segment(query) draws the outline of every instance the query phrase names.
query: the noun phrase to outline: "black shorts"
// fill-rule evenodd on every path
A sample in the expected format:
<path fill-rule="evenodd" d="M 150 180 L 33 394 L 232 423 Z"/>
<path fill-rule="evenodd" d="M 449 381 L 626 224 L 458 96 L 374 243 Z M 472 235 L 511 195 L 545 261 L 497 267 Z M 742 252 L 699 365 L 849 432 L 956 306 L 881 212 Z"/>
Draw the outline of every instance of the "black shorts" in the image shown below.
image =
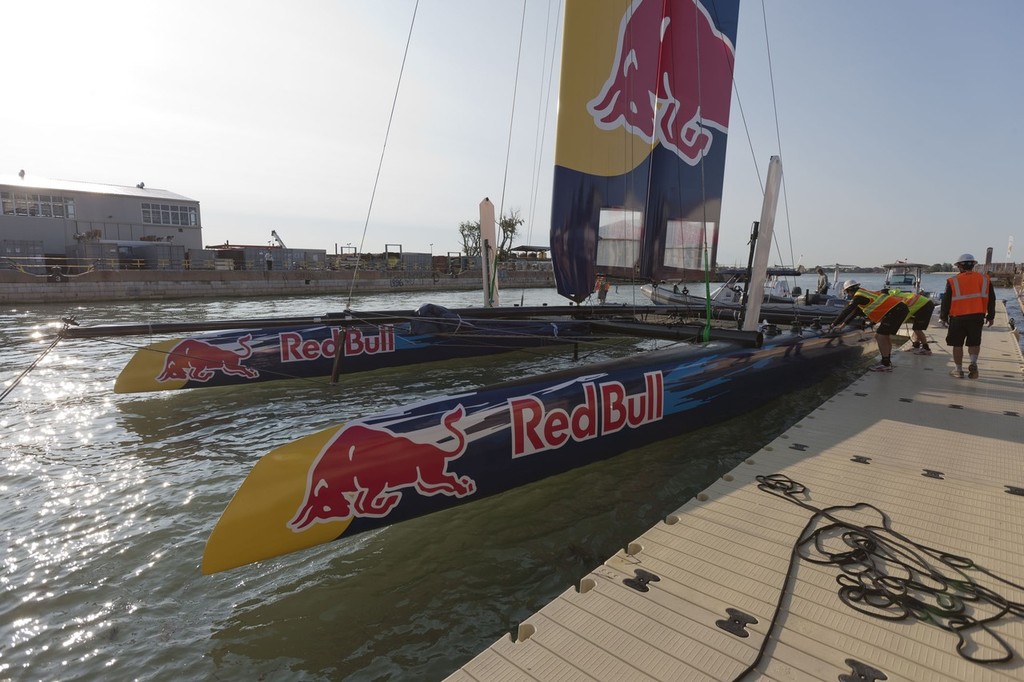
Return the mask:
<path fill-rule="evenodd" d="M 983 326 L 985 322 L 985 314 L 971 314 L 973 315 L 955 316 L 949 317 L 946 339 L 947 344 L 954 347 L 972 346 L 980 346 Z"/>
<path fill-rule="evenodd" d="M 912 329 L 916 331 L 922 331 L 927 329 L 931 320 L 935 306 L 935 301 L 929 301 L 912 316 Z"/>
<path fill-rule="evenodd" d="M 887 335 L 891 335 L 897 333 L 909 314 L 909 308 L 906 303 L 900 302 L 887 312 L 880 321 L 876 330 L 876 334 Z"/>

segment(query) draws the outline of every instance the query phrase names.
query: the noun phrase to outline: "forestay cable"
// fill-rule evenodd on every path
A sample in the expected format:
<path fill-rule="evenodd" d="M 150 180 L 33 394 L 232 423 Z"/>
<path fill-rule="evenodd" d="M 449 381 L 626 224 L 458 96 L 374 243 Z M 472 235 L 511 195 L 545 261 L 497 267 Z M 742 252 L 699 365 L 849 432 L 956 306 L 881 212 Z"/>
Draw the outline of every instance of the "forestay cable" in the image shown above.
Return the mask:
<path fill-rule="evenodd" d="M 356 262 L 349 288 L 348 299 L 346 303 L 346 309 L 350 309 L 354 292 L 355 283 L 360 264 L 360 255 L 363 250 L 374 199 L 378 185 L 389 136 L 394 117 L 403 74 L 411 42 L 411 38 L 418 8 L 419 0 L 416 0 L 413 11 L 398 79 L 389 116 L 383 144 L 374 181 L 365 222 L 360 241 L 360 245 L 357 253 Z"/>

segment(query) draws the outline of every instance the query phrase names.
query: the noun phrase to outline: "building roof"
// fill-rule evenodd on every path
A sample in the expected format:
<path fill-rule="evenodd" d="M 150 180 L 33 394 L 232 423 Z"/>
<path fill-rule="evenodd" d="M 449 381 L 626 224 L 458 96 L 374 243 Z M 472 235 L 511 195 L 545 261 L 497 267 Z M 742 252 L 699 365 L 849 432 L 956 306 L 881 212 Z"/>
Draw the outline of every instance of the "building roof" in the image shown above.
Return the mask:
<path fill-rule="evenodd" d="M 183 201 L 198 203 L 198 201 L 166 190 L 146 187 L 116 185 L 53 179 L 26 174 L 24 179 L 16 175 L 0 175 L 0 186 L 10 186 L 27 190 L 48 191 L 63 191 L 124 196 L 135 196 L 144 198 Z"/>

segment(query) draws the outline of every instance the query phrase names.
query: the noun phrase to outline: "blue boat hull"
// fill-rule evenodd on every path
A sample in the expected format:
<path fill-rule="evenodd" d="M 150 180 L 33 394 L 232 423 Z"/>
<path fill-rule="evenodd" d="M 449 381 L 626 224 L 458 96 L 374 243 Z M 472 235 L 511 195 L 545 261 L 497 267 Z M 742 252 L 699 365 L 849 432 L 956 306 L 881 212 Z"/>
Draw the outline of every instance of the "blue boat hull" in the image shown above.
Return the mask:
<path fill-rule="evenodd" d="M 460 318 L 455 322 L 419 321 L 384 324 L 313 325 L 298 327 L 243 329 L 207 333 L 152 345 L 139 351 L 123 370 L 115 385 L 115 393 L 173 390 L 236 385 L 287 379 L 332 376 L 338 355 L 338 374 L 343 375 L 428 362 L 489 355 L 558 344 L 569 344 L 591 337 L 589 323 L 581 321 L 492 320 L 467 320 Z"/>
<path fill-rule="evenodd" d="M 208 543 L 203 571 L 212 572 L 356 534 L 496 494 L 658 441 L 742 415 L 794 390 L 820 381 L 841 363 L 860 356 L 873 335 L 859 330 L 826 337 L 814 332 L 778 335 L 756 350 L 725 341 L 646 352 L 629 359 L 591 365 L 401 406 L 308 436 L 270 452 L 255 467 L 223 515 Z"/>

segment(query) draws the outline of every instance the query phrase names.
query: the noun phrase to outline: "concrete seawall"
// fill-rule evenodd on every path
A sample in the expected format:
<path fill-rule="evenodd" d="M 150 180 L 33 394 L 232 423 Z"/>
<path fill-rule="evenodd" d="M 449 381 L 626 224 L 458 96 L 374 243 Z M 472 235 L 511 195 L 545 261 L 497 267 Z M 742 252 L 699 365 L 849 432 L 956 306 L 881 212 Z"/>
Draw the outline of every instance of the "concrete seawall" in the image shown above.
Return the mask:
<path fill-rule="evenodd" d="M 45 277 L 12 271 L 0 271 L 0 304 L 55 303 L 119 300 L 219 298 L 267 296 L 345 295 L 352 291 L 363 294 L 397 291 L 441 291 L 482 289 L 480 271 L 466 271 L 456 278 L 420 272 L 388 271 L 366 271 L 355 273 L 346 271 L 95 271 L 60 282 L 50 281 Z M 550 271 L 524 270 L 499 270 L 499 288 L 534 288 L 555 286 L 554 277 Z"/>

